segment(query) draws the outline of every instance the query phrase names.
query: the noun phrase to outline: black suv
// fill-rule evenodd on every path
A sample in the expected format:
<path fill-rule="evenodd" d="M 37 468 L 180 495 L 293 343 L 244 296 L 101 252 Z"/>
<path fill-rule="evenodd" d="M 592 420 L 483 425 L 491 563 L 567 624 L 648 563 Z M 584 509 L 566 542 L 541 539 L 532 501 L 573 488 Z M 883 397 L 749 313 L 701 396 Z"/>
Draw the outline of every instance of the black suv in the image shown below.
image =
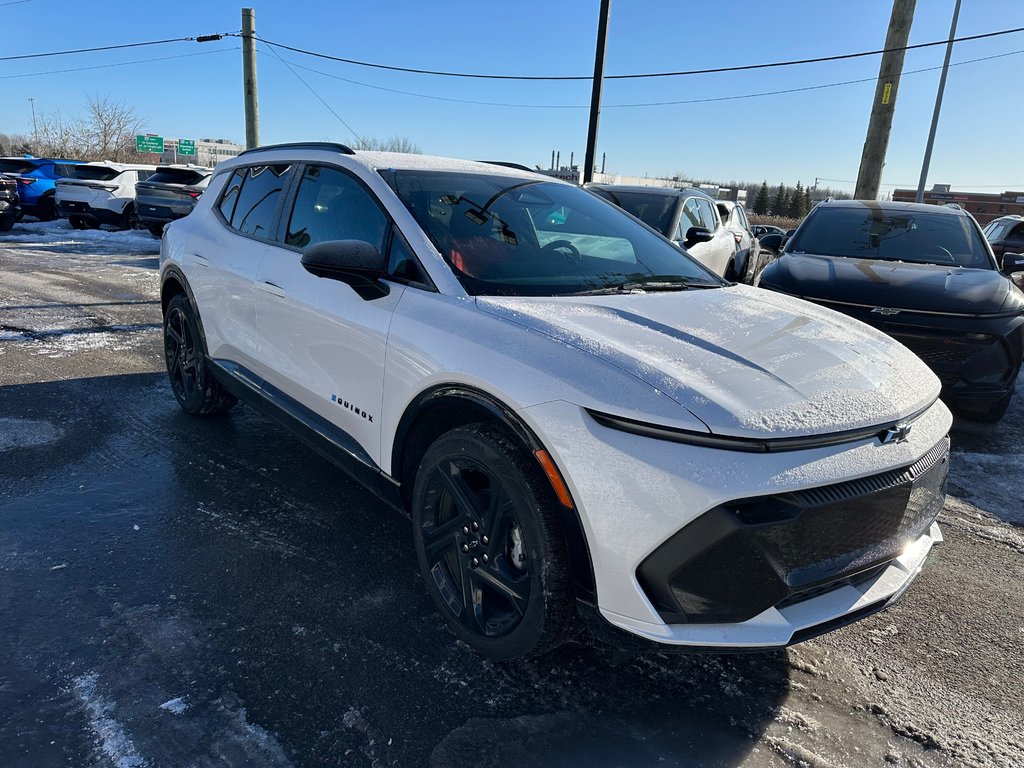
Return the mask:
<path fill-rule="evenodd" d="M 961 209 L 912 203 L 865 201 L 834 201 L 818 204 L 786 243 L 779 259 L 766 267 L 759 280 L 762 287 L 800 297 L 840 311 L 886 332 L 916 353 L 941 379 L 945 401 L 965 416 L 993 422 L 1002 417 L 1012 397 L 1024 350 L 1024 294 L 1007 275 L 1024 270 L 1024 256 L 1005 254 L 999 263 L 975 220 Z"/>
<path fill-rule="evenodd" d="M 0 232 L 5 232 L 10 230 L 21 216 L 20 200 L 16 180 L 0 173 Z"/>

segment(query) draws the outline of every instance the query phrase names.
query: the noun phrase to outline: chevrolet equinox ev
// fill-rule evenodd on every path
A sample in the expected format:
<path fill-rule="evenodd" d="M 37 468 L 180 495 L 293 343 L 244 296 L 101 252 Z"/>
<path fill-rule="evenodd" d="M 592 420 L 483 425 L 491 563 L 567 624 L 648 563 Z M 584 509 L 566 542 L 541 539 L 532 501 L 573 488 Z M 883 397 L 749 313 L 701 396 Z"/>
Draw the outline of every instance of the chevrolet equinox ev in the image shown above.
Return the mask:
<path fill-rule="evenodd" d="M 348 149 L 338 144 L 292 144 L 256 148 L 220 164 L 192 214 L 165 227 L 160 260 L 166 361 L 173 394 L 186 413 L 224 412 L 240 399 L 253 403 L 310 442 L 385 501 L 411 516 L 415 557 L 431 600 L 454 634 L 486 657 L 504 659 L 543 653 L 585 626 L 623 647 L 748 650 L 785 647 L 882 609 L 908 587 L 941 534 L 935 520 L 946 490 L 951 415 L 939 399 L 940 382 L 911 351 L 866 325 L 798 299 L 724 281 L 643 223 L 582 188 L 505 165 Z"/>

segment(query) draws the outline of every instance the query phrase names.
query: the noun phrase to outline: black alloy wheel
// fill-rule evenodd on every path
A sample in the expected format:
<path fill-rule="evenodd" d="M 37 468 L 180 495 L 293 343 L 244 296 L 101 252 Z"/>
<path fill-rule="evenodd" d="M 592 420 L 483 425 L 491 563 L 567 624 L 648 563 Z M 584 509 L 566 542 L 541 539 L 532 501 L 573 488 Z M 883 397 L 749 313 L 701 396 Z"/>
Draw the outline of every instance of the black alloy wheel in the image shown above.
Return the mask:
<path fill-rule="evenodd" d="M 126 207 L 123 214 L 123 228 L 127 230 L 136 230 L 141 229 L 143 225 L 140 222 L 135 205 L 133 203 L 129 203 Z"/>
<path fill-rule="evenodd" d="M 37 217 L 40 221 L 47 222 L 55 219 L 59 217 L 59 212 L 54 195 L 48 195 L 39 202 L 37 209 Z"/>
<path fill-rule="evenodd" d="M 413 505 L 414 538 L 421 570 L 434 603 L 453 632 L 483 655 L 499 660 L 539 654 L 561 643 L 573 613 L 563 532 L 550 510 L 554 497 L 534 458 L 495 427 L 479 423 L 455 429 L 439 438 L 428 450 L 416 476 Z"/>
<path fill-rule="evenodd" d="M 209 372 L 202 344 L 190 302 L 185 294 L 178 294 L 171 299 L 165 311 L 164 324 L 164 338 L 165 360 L 172 391 L 181 408 L 189 414 L 208 414 L 226 411 L 237 402 L 236 398 L 221 387 Z"/>

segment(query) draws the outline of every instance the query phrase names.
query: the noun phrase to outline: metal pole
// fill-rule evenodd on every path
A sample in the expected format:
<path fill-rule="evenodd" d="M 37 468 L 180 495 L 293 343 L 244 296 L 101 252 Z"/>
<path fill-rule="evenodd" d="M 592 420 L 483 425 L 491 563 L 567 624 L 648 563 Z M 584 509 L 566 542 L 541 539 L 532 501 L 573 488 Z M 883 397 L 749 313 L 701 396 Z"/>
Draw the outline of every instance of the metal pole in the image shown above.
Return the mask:
<path fill-rule="evenodd" d="M 884 47 L 889 52 L 882 54 L 875 94 L 856 184 L 855 198 L 873 200 L 877 198 L 882 174 L 905 54 L 905 50 L 890 50 L 904 48 L 907 44 L 915 10 L 916 0 L 894 0 Z"/>
<path fill-rule="evenodd" d="M 949 64 L 953 47 L 961 4 L 961 0 L 956 0 L 943 66 L 939 82 L 933 114 L 919 181 L 915 198 L 916 202 L 921 203 L 924 199 L 924 188 L 926 183 L 941 107 Z"/>
<path fill-rule="evenodd" d="M 33 123 L 33 139 L 35 139 L 38 132 L 36 120 L 36 115 L 34 107 L 34 103 L 35 99 L 31 96 L 28 100 L 30 101 L 32 113 Z"/>
<path fill-rule="evenodd" d="M 260 144 L 259 133 L 258 99 L 256 66 L 255 27 L 254 8 L 242 8 L 242 37 L 245 116 L 246 149 L 256 148 Z"/>
<path fill-rule="evenodd" d="M 603 81 L 603 72 L 606 47 L 607 31 L 610 15 L 610 0 L 601 0 L 600 14 L 596 46 L 594 71 L 586 153 L 583 174 L 583 183 L 592 182 L 596 155 L 596 149 Z"/>

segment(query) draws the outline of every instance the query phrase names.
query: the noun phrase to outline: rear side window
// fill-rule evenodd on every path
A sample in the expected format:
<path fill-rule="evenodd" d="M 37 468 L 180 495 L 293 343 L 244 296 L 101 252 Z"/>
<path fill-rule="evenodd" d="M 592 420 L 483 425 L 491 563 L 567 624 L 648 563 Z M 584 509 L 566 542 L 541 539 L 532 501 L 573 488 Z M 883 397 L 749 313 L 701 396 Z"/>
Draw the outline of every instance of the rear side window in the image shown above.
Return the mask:
<path fill-rule="evenodd" d="M 251 167 L 245 170 L 245 177 L 238 195 L 230 221 L 232 228 L 249 235 L 268 238 L 272 236 L 273 219 L 279 198 L 284 186 L 290 166 L 272 165 Z"/>
<path fill-rule="evenodd" d="M 54 165 L 54 175 L 58 178 L 75 178 L 75 170 L 76 166 L 72 164 L 59 163 Z"/>
<path fill-rule="evenodd" d="M 82 165 L 77 167 L 75 177 L 82 180 L 97 181 L 107 181 L 112 180 L 120 175 L 121 171 L 114 168 L 103 166 L 98 166 Z"/>
<path fill-rule="evenodd" d="M 244 169 L 234 172 L 226 185 L 218 206 L 219 211 L 226 221 L 230 223 L 238 197 L 244 175 Z"/>
<path fill-rule="evenodd" d="M 26 174 L 33 172 L 37 167 L 37 163 L 10 158 L 0 159 L 0 173 L 15 175 Z"/>
<path fill-rule="evenodd" d="M 1019 224 L 1010 234 L 1007 239 L 1015 242 L 1019 242 L 1024 241 L 1024 224 Z"/>
<path fill-rule="evenodd" d="M 359 240 L 367 242 L 383 252 L 388 220 L 379 206 L 367 191 L 354 178 L 339 170 L 316 166 L 308 166 L 302 179 L 289 220 L 285 241 L 287 245 L 303 248 L 316 243 L 334 240 Z"/>
<path fill-rule="evenodd" d="M 143 181 L 148 179 L 156 172 L 149 170 L 140 169 L 136 171 L 137 181 Z"/>

